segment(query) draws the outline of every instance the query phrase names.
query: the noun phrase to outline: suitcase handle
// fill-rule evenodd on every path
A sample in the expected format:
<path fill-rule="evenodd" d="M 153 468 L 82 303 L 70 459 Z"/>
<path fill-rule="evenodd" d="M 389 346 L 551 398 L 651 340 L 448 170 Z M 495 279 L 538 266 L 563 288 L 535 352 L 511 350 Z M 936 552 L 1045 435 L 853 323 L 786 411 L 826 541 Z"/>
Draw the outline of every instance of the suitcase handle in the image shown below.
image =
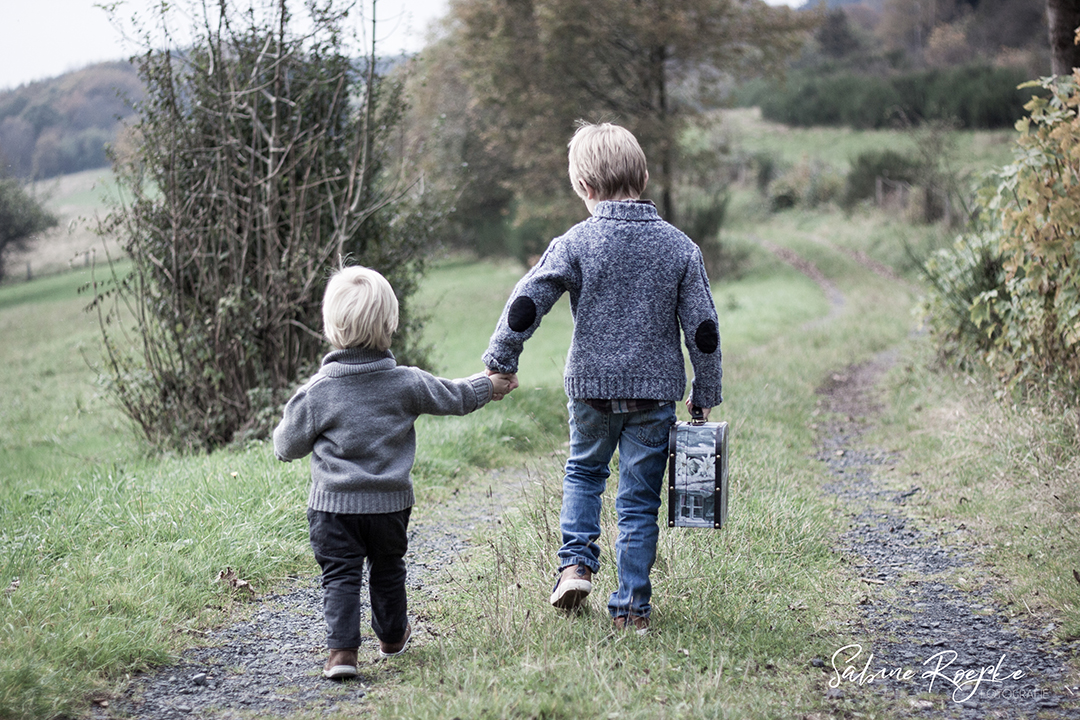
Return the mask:
<path fill-rule="evenodd" d="M 690 409 L 691 419 L 691 424 L 698 426 L 705 424 L 704 412 L 702 408 L 695 405 L 692 405 Z"/>

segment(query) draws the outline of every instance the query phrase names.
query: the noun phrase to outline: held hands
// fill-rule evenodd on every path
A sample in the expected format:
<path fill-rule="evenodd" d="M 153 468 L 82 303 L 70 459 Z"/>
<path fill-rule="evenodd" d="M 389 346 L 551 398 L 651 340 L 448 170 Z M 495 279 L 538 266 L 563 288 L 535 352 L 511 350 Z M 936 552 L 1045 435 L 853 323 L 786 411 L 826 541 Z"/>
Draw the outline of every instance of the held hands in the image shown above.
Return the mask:
<path fill-rule="evenodd" d="M 698 408 L 702 413 L 702 420 L 708 421 L 709 416 L 711 409 L 706 407 L 704 408 Z M 692 417 L 694 406 L 689 397 L 685 402 L 687 408 L 691 413 Z"/>
<path fill-rule="evenodd" d="M 500 401 L 508 394 L 519 386 L 519 384 L 516 373 L 501 373 L 488 369 L 486 372 L 493 385 L 493 400 Z"/>

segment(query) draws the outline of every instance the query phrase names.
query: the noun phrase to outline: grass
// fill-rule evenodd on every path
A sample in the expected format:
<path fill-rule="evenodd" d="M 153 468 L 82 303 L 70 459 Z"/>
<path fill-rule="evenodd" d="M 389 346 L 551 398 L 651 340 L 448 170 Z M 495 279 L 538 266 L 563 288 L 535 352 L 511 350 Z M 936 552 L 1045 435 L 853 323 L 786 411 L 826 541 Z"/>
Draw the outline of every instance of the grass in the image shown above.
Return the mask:
<path fill-rule="evenodd" d="M 106 197 L 115 196 L 118 190 L 113 172 L 109 167 L 103 167 L 65 175 L 52 180 L 42 181 L 36 184 L 35 191 L 44 194 L 52 208 L 68 207 L 86 212 L 93 212 L 101 207 L 102 199 Z"/>
<path fill-rule="evenodd" d="M 1080 639 L 1080 581 L 1073 574 L 1080 571 L 1080 533 L 1076 532 L 1080 511 L 1080 486 L 1074 481 L 1080 471 L 1076 409 L 1007 405 L 993 398 L 998 383 L 985 372 L 963 373 L 940 365 L 935 373 L 925 369 L 938 365 L 928 337 L 913 343 L 905 361 L 893 369 L 885 384 L 890 409 L 879 431 L 878 441 L 900 452 L 903 461 L 897 469 L 897 478 L 923 489 L 909 501 L 925 524 L 970 544 L 997 576 L 1010 579 L 1007 584 L 997 583 L 998 596 L 1011 615 L 1034 615 L 1046 624 L 1055 624 L 1059 639 Z"/>
<path fill-rule="evenodd" d="M 421 514 L 449 491 L 469 489 L 485 468 L 506 467 L 526 477 L 527 495 L 461 559 L 437 599 L 413 605 L 426 629 L 405 659 L 378 672 L 378 682 L 360 707 L 338 707 L 334 715 L 424 718 L 466 717 L 757 718 L 850 715 L 893 717 L 899 710 L 868 692 L 837 701 L 824 698 L 828 673 L 809 664 L 846 644 L 862 590 L 831 546 L 845 515 L 821 493 L 815 434 L 816 389 L 831 371 L 896 347 L 902 357 L 884 383 L 889 403 L 875 441 L 899 453 L 898 479 L 917 472 L 925 493 L 909 501 L 926 524 L 966 525 L 971 541 L 1009 582 L 1003 594 L 1012 612 L 1034 612 L 1060 619 L 1062 637 L 1080 635 L 1080 585 L 1069 584 L 1076 545 L 1075 410 L 1054 417 L 996 405 L 989 379 L 940 369 L 927 338 L 911 334 L 918 279 L 904 263 L 906 245 L 933 244 L 933 234 L 874 213 L 791 212 L 768 216 L 750 194 L 736 197 L 725 239 L 748 250 L 751 265 L 738 279 L 721 279 L 715 287 L 725 361 L 725 402 L 715 413 L 732 425 L 731 523 L 720 532 L 662 528 L 654 582 L 655 632 L 647 638 L 612 634 L 602 600 L 614 584 L 609 562 L 598 576 L 592 611 L 567 619 L 546 606 L 556 548 L 565 410 L 560 373 L 572 323 L 565 300 L 547 317 L 522 358 L 520 391 L 467 418 L 421 418 L 415 478 Z M 165 661 L 211 628 L 245 613 L 248 596 L 216 578 L 230 567 L 262 593 L 296 573 L 315 573 L 305 539 L 306 463 L 277 464 L 264 443 L 196 457 L 152 457 L 103 396 L 83 356 L 95 358 L 97 329 L 76 289 L 86 278 L 74 273 L 0 288 L 0 394 L 0 587 L 12 587 L 0 597 L 0 718 L 41 718 L 85 714 L 88 697 L 112 693 L 132 673 Z M 433 316 L 427 330 L 441 374 L 461 377 L 481 370 L 480 357 L 506 296 L 522 272 L 516 265 L 455 260 L 435 265 L 418 298 Z M 812 262 L 846 294 L 843 311 L 826 322 L 831 306 L 818 286 L 760 248 L 758 238 L 793 249 Z M 820 142 L 807 135 L 792 143 L 836 158 L 874 139 L 821 132 Z M 869 274 L 851 253 L 857 250 L 906 273 L 907 283 Z M 607 509 L 601 546 L 611 549 L 614 519 Z"/>
<path fill-rule="evenodd" d="M 891 130 L 858 130 L 840 127 L 822 127 L 794 128 L 763 120 L 757 108 L 723 110 L 721 127 L 733 136 L 738 146 L 748 154 L 760 152 L 770 154 L 789 165 L 806 158 L 822 161 L 845 173 L 850 169 L 850 163 L 861 153 L 880 150 L 885 147 L 901 152 L 916 154 L 919 131 L 901 129 Z M 1011 130 L 973 130 L 951 132 L 957 171 L 979 173 L 1012 161 L 1012 142 L 1017 133 Z"/>
<path fill-rule="evenodd" d="M 52 717 L 79 712 L 85 695 L 106 687 L 116 678 L 163 661 L 191 640 L 186 632 L 224 621 L 243 598 L 216 581 L 217 574 L 231 565 L 261 589 L 295 571 L 311 569 L 303 533 L 304 484 L 295 482 L 287 467 L 271 461 L 265 448 L 193 458 L 150 458 L 119 413 L 104 400 L 86 361 L 95 357 L 96 320 L 81 311 L 85 301 L 75 290 L 87 279 L 79 272 L 0 288 L 0 361 L 5 367 L 0 386 L 5 401 L 0 412 L 0 586 L 13 587 L 0 601 L 0 717 Z"/>
<path fill-rule="evenodd" d="M 659 556 L 654 572 L 655 633 L 647 638 L 613 635 L 603 601 L 614 582 L 609 564 L 598 576 L 593 610 L 569 619 L 551 611 L 546 602 L 559 541 L 557 524 L 562 463 L 556 458 L 533 461 L 528 467 L 531 491 L 497 531 L 480 543 L 428 611 L 439 636 L 418 648 L 395 688 L 375 691 L 379 717 L 620 717 L 778 717 L 826 710 L 821 673 L 808 670 L 812 657 L 827 656 L 839 645 L 836 598 L 855 598 L 851 580 L 830 548 L 838 517 L 819 491 L 811 425 L 817 387 L 828 370 L 866 357 L 902 340 L 909 326 L 907 291 L 864 279 L 845 282 L 851 306 L 832 328 L 809 323 L 829 311 L 821 291 L 803 276 L 758 253 L 754 270 L 737 282 L 720 284 L 714 291 L 720 305 L 725 367 L 726 402 L 716 412 L 732 424 L 732 512 L 730 525 L 718 533 L 662 529 Z M 818 264 L 842 277 L 851 267 L 841 254 L 824 252 Z M 601 545 L 608 551 L 613 540 L 614 518 L 606 511 Z M 851 601 L 839 601 L 847 612 L 856 613 Z"/>
<path fill-rule="evenodd" d="M 0 361 L 5 369 L 0 383 L 5 401 L 0 408 L 0 459 L 8 476 L 39 486 L 66 485 L 71 472 L 88 464 L 106 463 L 119 459 L 125 462 L 131 457 L 132 438 L 120 416 L 103 400 L 84 353 L 93 357 L 97 334 L 96 319 L 80 311 L 86 300 L 77 294 L 77 288 L 89 279 L 88 270 L 0 288 L 0 334 L 6 339 L 0 346 Z"/>
<path fill-rule="evenodd" d="M 77 711 L 86 696 L 107 690 L 115 679 L 160 662 L 195 639 L 189 632 L 214 625 L 243 610 L 244 597 L 215 580 L 229 566 L 260 590 L 295 572 L 314 571 L 304 540 L 303 506 L 308 473 L 304 463 L 275 464 L 264 444 L 203 457 L 152 459 L 100 393 L 82 355 L 93 352 L 97 329 L 74 291 L 85 279 L 75 274 L 0 288 L 0 330 L 20 341 L 3 344 L 5 407 L 3 419 L 5 476 L 0 503 L 1 584 L 19 578 L 18 588 L 4 597 L 0 627 L 0 715 L 44 718 Z M 714 608 L 708 621 L 718 628 L 734 623 L 749 630 L 734 646 L 689 646 L 733 668 L 752 658 L 781 658 L 807 645 L 807 633 L 778 632 L 813 616 L 822 564 L 800 572 L 800 595 L 808 610 L 788 611 L 778 565 L 759 558 L 827 560 L 828 512 L 791 494 L 797 479 L 808 485 L 800 492 L 809 498 L 812 464 L 801 451 L 810 440 L 806 429 L 792 451 L 775 455 L 769 447 L 792 442 L 782 425 L 790 422 L 796 397 L 811 397 L 816 379 L 801 371 L 784 382 L 754 384 L 741 375 L 761 378 L 767 364 L 728 362 L 729 407 L 770 407 L 768 424 L 729 415 L 735 431 L 734 453 L 764 472 L 740 474 L 735 481 L 752 510 L 734 520 L 724 563 L 706 573 L 733 583 L 773 588 L 762 595 L 730 596 L 731 605 Z M 567 307 L 560 305 L 531 342 L 522 366 L 523 391 L 469 418 L 423 418 L 417 478 L 419 496 L 433 502 L 444 488 L 461 487 L 478 469 L 529 456 L 543 487 L 547 545 L 534 545 L 532 557 L 522 558 L 515 544 L 528 544 L 533 533 L 522 514 L 507 525 L 514 533 L 492 541 L 506 561 L 513 559 L 523 590 L 508 603 L 532 602 L 546 592 L 558 460 L 542 460 L 565 441 L 564 398 L 559 377 L 570 326 Z M 511 266 L 456 263 L 435 270 L 423 292 L 445 337 L 434 336 L 445 375 L 476 372 L 487 333 L 520 270 Z M 761 254 L 757 270 L 719 290 L 725 351 L 737 358 L 748 349 L 792 331 L 828 310 L 819 290 L 802 276 Z M 682 545 L 687 542 L 717 554 L 709 536 L 665 533 L 658 581 L 698 604 L 670 603 L 668 612 L 694 617 L 710 602 Z M 565 626 L 549 617 L 536 621 L 549 633 L 529 640 L 543 645 L 562 635 Z M 674 681 L 688 672 L 687 655 L 676 653 L 662 675 Z M 605 628 L 596 615 L 578 627 L 606 647 Z M 508 623 L 519 617 L 509 606 L 482 613 L 489 620 Z M 432 609 L 440 624 L 454 629 L 466 621 Z M 609 663 L 631 649 L 623 642 Z M 687 642 L 700 632 L 688 625 Z M 484 607 L 475 597 L 465 606 Z"/>

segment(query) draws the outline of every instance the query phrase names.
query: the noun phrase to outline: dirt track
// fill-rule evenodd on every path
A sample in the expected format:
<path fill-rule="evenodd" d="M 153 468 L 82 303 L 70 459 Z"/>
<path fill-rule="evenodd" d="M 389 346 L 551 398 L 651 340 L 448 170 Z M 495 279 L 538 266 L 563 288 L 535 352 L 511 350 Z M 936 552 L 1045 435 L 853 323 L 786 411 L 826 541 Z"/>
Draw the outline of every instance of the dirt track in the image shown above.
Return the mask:
<path fill-rule="evenodd" d="M 950 533 L 946 550 L 943 534 L 924 529 L 905 511 L 905 500 L 923 491 L 916 484 L 902 490 L 890 489 L 879 472 L 897 459 L 862 443 L 862 437 L 881 409 L 877 385 L 896 357 L 889 351 L 867 363 L 837 370 L 817 391 L 826 421 L 820 427 L 819 459 L 828 469 L 823 491 L 840 497 L 850 516 L 850 528 L 841 538 L 837 549 L 854 565 L 867 590 L 860 600 L 861 616 L 852 623 L 850 643 L 817 663 L 828 678 L 827 694 L 838 714 L 846 715 L 859 706 L 859 695 L 875 691 L 892 700 L 896 716 L 935 718 L 1080 718 L 1080 677 L 1067 666 L 1067 660 L 1080 654 L 1080 642 L 1057 644 L 1052 621 L 1032 615 L 1014 617 L 994 599 L 994 582 L 982 582 L 976 590 L 961 590 L 950 579 L 964 574 L 984 581 L 989 572 L 981 567 L 961 527 Z M 832 318 L 845 307 L 844 295 L 811 263 L 788 250 L 762 242 L 762 246 L 816 282 L 830 300 Z M 890 282 L 899 282 L 892 270 L 858 254 L 853 258 L 865 269 Z M 825 240 L 811 238 L 835 251 Z"/>
<path fill-rule="evenodd" d="M 914 484 L 902 489 L 890 488 L 881 472 L 897 459 L 862 443 L 862 435 L 879 410 L 876 385 L 894 358 L 886 353 L 871 362 L 839 371 L 819 389 L 821 408 L 829 419 L 822 425 L 819 457 L 830 475 L 823 489 L 841 499 L 850 517 L 850 528 L 840 539 L 838 548 L 852 564 L 867 589 L 860 601 L 861 617 L 851 623 L 849 644 L 821 662 L 829 679 L 828 694 L 838 711 L 862 694 L 877 692 L 894 700 L 897 716 L 936 718 L 1080 718 L 1080 682 L 1065 663 L 1080 650 L 1080 643 L 1057 644 L 1051 620 L 1031 615 L 1014 616 L 994 598 L 995 582 L 972 551 L 963 526 L 947 532 L 925 529 L 906 510 L 906 500 L 924 491 Z M 953 579 L 965 576 L 982 581 L 975 590 L 962 590 Z"/>
<path fill-rule="evenodd" d="M 186 651 L 176 663 L 135 679 L 119 698 L 103 698 L 93 706 L 93 718 L 108 719 L 168 720 L 178 718 L 212 718 L 223 720 L 256 717 L 286 716 L 299 711 L 323 709 L 362 701 L 377 675 L 375 640 L 369 629 L 360 650 L 360 678 L 342 683 L 323 679 L 320 672 L 327 652 L 318 577 L 296 578 L 291 588 L 258 597 L 250 619 L 208 634 L 205 646 Z M 439 504 L 418 503 L 410 523 L 407 585 L 414 628 L 414 643 L 425 643 L 431 635 L 423 611 L 424 599 L 438 593 L 438 586 L 447 580 L 447 569 L 468 544 L 468 539 L 479 527 L 497 522 L 499 512 L 521 491 L 522 474 L 491 470 L 483 482 L 471 483 L 469 493 L 462 492 Z"/>
<path fill-rule="evenodd" d="M 851 717 L 877 692 L 890 706 L 890 717 L 945 718 L 1080 718 L 1080 682 L 1065 665 L 1066 657 L 1080 653 L 1080 643 L 1054 644 L 1053 626 L 1035 617 L 1013 617 L 993 599 L 993 583 L 982 583 L 977 590 L 962 590 L 950 581 L 959 572 L 980 578 L 986 575 L 973 552 L 966 551 L 962 527 L 952 533 L 945 548 L 942 535 L 921 527 L 906 511 L 905 501 L 923 491 L 915 485 L 897 491 L 882 480 L 882 470 L 896 459 L 863 443 L 862 437 L 880 410 L 876 384 L 894 359 L 887 353 L 864 365 L 838 369 L 819 390 L 824 421 L 819 425 L 823 491 L 841 498 L 850 521 L 836 548 L 852 564 L 865 585 L 859 616 L 850 621 L 848 643 L 831 656 L 814 660 L 836 716 Z M 176 665 L 136 680 L 123 696 L 94 711 L 97 718 L 135 717 L 147 720 L 187 717 L 238 718 L 254 714 L 269 716 L 362 701 L 375 672 L 371 664 L 362 664 L 358 683 L 325 682 L 318 673 L 323 651 L 319 588 L 312 578 L 303 578 L 288 592 L 261 597 L 253 619 L 212 634 L 209 647 L 188 651 Z M 410 597 L 418 601 L 465 544 L 476 524 L 496 521 L 500 493 L 513 492 L 520 479 L 495 473 L 484 490 L 432 511 L 419 507 L 411 534 Z M 832 317 L 845 309 L 844 295 L 809 262 L 787 250 L 776 254 L 820 284 L 830 301 Z M 426 632 L 421 615 L 417 624 L 420 643 Z M 956 671 L 970 673 L 957 680 Z"/>

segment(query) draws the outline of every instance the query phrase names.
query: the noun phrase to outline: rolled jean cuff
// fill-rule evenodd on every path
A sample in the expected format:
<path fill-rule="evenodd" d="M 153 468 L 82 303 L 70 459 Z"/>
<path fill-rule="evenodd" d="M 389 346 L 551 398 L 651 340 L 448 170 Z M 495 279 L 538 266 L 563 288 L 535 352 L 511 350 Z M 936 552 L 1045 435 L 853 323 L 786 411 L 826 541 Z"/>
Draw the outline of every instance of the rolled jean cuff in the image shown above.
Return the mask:
<path fill-rule="evenodd" d="M 560 558 L 560 565 L 559 570 L 560 572 L 567 567 L 578 565 L 583 565 L 589 568 L 594 573 L 599 572 L 599 563 L 584 557 L 579 556 L 566 560 Z"/>

